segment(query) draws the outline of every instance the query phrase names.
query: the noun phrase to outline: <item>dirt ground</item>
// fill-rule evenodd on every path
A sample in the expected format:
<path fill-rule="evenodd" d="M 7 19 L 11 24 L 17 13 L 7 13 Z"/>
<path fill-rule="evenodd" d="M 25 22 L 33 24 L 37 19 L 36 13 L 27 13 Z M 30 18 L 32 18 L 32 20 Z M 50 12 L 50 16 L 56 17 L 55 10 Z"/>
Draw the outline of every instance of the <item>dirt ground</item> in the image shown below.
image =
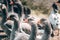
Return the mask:
<path fill-rule="evenodd" d="M 54 37 L 50 37 L 50 40 L 60 40 L 60 33 L 60 29 L 59 32 L 56 30 L 55 31 L 55 36 Z M 59 35 L 57 35 L 58 33 L 59 33 Z"/>

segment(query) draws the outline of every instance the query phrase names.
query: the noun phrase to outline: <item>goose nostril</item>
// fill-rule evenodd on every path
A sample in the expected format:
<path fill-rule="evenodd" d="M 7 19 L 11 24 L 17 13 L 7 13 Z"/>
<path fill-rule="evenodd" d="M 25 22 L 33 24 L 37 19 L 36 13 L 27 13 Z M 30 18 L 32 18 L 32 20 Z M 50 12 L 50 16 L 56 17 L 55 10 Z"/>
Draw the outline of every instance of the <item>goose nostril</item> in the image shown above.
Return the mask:
<path fill-rule="evenodd" d="M 58 20 L 57 22 L 59 22 Z"/>
<path fill-rule="evenodd" d="M 56 25 L 58 25 L 57 23 Z"/>
<path fill-rule="evenodd" d="M 54 20 L 57 20 L 55 17 Z"/>

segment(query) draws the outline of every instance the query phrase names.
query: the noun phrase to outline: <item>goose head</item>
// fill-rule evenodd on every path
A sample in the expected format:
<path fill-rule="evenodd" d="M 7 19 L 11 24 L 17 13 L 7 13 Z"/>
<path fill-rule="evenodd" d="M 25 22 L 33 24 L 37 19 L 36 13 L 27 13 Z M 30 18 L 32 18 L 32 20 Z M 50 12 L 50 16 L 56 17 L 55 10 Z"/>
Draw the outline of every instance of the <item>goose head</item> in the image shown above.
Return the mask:
<path fill-rule="evenodd" d="M 11 16 L 6 19 L 8 20 L 12 20 L 12 21 L 16 20 L 15 15 L 11 15 Z"/>
<path fill-rule="evenodd" d="M 11 13 L 7 16 L 7 20 L 9 20 L 11 18 L 9 17 L 14 18 L 18 21 L 19 21 L 19 19 L 18 14 L 14 13 L 13 14 Z"/>
<path fill-rule="evenodd" d="M 14 13 L 15 11 L 16 15 L 17 13 L 20 18 L 22 15 L 22 6 L 20 4 L 16 3 L 15 4 L 13 7 Z"/>
<path fill-rule="evenodd" d="M 58 0 L 57 3 L 60 3 L 60 0 Z"/>
<path fill-rule="evenodd" d="M 54 3 L 52 6 L 53 9 L 56 14 L 58 12 L 58 8 L 56 4 Z"/>

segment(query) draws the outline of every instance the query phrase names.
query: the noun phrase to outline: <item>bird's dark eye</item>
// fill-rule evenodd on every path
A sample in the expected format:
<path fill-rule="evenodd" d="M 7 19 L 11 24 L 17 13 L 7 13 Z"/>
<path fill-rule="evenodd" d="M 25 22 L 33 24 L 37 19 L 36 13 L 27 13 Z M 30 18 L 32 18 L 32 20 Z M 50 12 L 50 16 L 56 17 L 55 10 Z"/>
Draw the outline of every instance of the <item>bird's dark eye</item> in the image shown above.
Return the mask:
<path fill-rule="evenodd" d="M 57 18 L 59 18 L 58 16 Z"/>
<path fill-rule="evenodd" d="M 57 23 L 56 25 L 58 25 Z"/>
<path fill-rule="evenodd" d="M 57 22 L 59 22 L 58 20 Z"/>

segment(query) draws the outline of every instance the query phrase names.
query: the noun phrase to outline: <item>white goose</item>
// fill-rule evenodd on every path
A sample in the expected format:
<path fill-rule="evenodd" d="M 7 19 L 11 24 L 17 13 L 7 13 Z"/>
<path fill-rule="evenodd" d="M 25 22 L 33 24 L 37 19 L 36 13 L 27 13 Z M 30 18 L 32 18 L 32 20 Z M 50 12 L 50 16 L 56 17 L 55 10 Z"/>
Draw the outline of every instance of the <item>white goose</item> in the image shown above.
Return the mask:
<path fill-rule="evenodd" d="M 58 33 L 60 28 L 60 14 L 58 13 L 58 8 L 56 4 L 54 4 L 52 5 L 53 8 L 49 16 L 49 20 L 52 26 L 52 28 L 54 30 L 58 29 Z M 59 33 L 58 34 L 59 34 Z"/>

